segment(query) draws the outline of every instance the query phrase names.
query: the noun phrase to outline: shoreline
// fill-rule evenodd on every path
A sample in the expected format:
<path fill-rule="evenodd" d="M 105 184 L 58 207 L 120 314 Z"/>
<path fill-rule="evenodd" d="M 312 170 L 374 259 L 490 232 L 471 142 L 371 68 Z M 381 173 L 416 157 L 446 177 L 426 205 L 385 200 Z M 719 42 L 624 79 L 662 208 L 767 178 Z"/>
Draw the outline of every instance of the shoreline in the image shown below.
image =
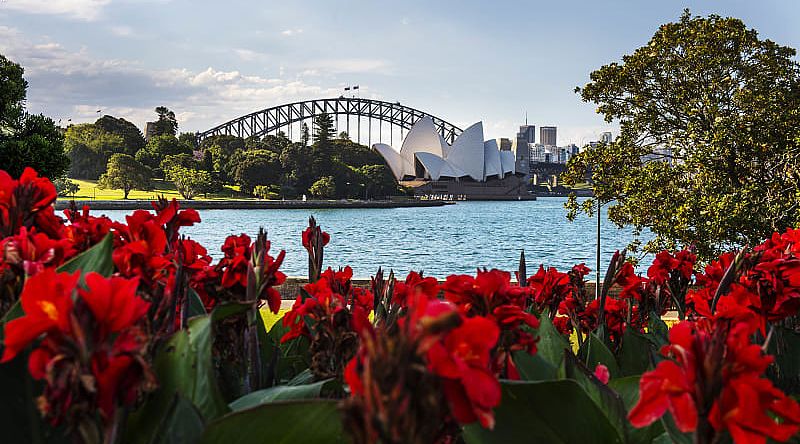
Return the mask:
<path fill-rule="evenodd" d="M 291 200 L 283 201 L 265 200 L 261 201 L 257 200 L 177 200 L 182 208 L 190 208 L 200 210 L 235 209 L 368 209 L 375 208 L 382 209 L 391 208 L 436 207 L 455 204 L 451 201 L 439 201 L 403 200 L 393 201 L 387 200 L 383 201 L 345 200 L 315 200 L 299 201 Z M 75 203 L 79 209 L 86 205 L 93 210 L 123 210 L 152 209 L 151 200 L 76 200 Z M 56 210 L 68 209 L 72 200 L 60 199 L 55 202 Z"/>

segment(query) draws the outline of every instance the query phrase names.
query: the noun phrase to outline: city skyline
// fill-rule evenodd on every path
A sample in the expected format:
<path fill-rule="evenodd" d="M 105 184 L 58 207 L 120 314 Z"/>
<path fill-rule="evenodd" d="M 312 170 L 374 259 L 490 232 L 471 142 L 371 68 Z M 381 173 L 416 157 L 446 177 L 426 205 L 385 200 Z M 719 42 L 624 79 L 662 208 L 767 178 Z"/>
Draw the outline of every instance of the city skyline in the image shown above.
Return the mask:
<path fill-rule="evenodd" d="M 590 72 L 644 45 L 662 23 L 677 20 L 685 6 L 701 16 L 711 13 L 740 18 L 764 37 L 795 48 L 800 46 L 800 31 L 793 24 L 800 14 L 794 2 L 747 3 L 683 2 L 641 5 L 633 2 L 583 3 L 579 6 L 557 4 L 454 2 L 404 4 L 402 8 L 378 2 L 351 2 L 339 6 L 313 1 L 299 6 L 275 3 L 231 2 L 223 8 L 180 0 L 6 0 L 0 3 L 0 52 L 24 66 L 29 83 L 28 107 L 66 123 L 91 122 L 103 113 L 127 118 L 143 129 L 145 121 L 153 119 L 153 107 L 163 104 L 176 112 L 183 131 L 197 131 L 262 108 L 296 100 L 339 96 L 347 86 L 358 85 L 360 97 L 396 101 L 432 113 L 464 128 L 473 121 L 484 121 L 487 138 L 514 136 L 522 124 L 559 127 L 557 145 L 585 144 L 617 126 L 606 124 L 590 104 L 582 103 L 573 88 L 587 83 Z"/>

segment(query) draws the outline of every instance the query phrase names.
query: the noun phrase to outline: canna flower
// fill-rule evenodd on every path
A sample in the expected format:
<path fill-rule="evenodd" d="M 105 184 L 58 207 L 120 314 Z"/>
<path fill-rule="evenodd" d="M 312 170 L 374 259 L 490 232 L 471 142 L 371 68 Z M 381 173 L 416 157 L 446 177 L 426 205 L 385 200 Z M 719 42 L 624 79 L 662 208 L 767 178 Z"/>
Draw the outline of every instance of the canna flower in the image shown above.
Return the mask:
<path fill-rule="evenodd" d="M 73 305 L 72 295 L 81 273 L 77 272 L 72 274 L 58 273 L 51 269 L 47 269 L 27 280 L 20 297 L 21 303 L 25 316 L 10 321 L 5 325 L 4 338 L 4 348 L 1 362 L 6 362 L 12 359 L 23 349 L 44 333 L 51 331 L 59 331 L 65 334 L 71 331 L 70 316 Z"/>
<path fill-rule="evenodd" d="M 92 272 L 85 275 L 86 289 L 79 288 L 78 292 L 81 298 L 89 307 L 103 334 L 117 333 L 129 328 L 145 315 L 151 305 L 136 295 L 136 290 L 139 284 L 138 278 L 128 279 L 117 277 L 105 278 L 97 273 Z"/>

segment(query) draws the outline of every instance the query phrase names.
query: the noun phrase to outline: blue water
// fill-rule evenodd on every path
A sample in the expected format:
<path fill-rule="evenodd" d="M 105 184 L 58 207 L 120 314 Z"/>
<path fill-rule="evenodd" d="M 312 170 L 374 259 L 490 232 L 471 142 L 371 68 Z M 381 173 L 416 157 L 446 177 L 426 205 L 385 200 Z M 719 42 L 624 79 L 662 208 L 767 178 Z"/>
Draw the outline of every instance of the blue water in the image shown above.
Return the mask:
<path fill-rule="evenodd" d="M 404 276 L 409 270 L 423 270 L 426 275 L 441 277 L 455 273 L 474 273 L 477 267 L 498 268 L 511 271 L 517 269 L 520 251 L 524 248 L 530 275 L 541 263 L 564 271 L 575 264 L 584 262 L 594 270 L 596 246 L 596 218 L 582 215 L 572 223 L 565 218 L 564 198 L 541 198 L 535 201 L 489 202 L 463 202 L 442 207 L 378 209 L 282 210 L 200 210 L 202 222 L 194 227 L 183 228 L 182 232 L 204 245 L 215 258 L 222 256 L 219 249 L 227 235 L 245 233 L 254 238 L 259 226 L 266 227 L 274 252 L 284 249 L 288 252 L 282 270 L 291 277 L 307 275 L 307 256 L 301 244 L 300 232 L 307 226 L 308 216 L 313 214 L 321 228 L 331 234 L 331 241 L 325 251 L 325 265 L 334 267 L 350 265 L 356 277 L 369 277 L 381 266 Z M 605 209 L 602 214 L 601 270 L 605 270 L 613 252 L 626 246 L 633 238 L 632 229 L 619 229 L 606 219 Z M 104 211 L 111 219 L 122 220 L 127 211 Z M 641 264 L 648 265 L 653 259 L 645 258 Z"/>

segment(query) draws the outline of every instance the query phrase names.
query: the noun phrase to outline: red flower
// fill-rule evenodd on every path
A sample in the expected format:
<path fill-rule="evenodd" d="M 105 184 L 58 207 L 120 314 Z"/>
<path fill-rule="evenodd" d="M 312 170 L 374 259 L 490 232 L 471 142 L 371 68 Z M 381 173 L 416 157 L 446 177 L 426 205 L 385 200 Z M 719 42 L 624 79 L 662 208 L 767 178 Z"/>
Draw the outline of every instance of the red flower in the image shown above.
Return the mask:
<path fill-rule="evenodd" d="M 419 295 L 429 299 L 435 299 L 439 292 L 439 284 L 436 278 L 430 277 L 423 278 L 418 272 L 411 271 L 407 276 L 404 282 L 398 281 L 395 283 L 394 290 L 392 297 L 392 303 L 400 305 L 402 307 L 408 307 L 409 303 L 416 300 Z"/>
<path fill-rule="evenodd" d="M 493 428 L 494 420 L 492 409 L 500 403 L 501 394 L 500 385 L 490 369 L 490 352 L 497 342 L 500 332 L 495 323 L 482 317 L 466 318 L 462 325 L 450 331 L 444 340 L 433 345 L 427 353 L 430 370 L 443 378 L 444 393 L 450 404 L 453 415 L 461 424 L 467 424 L 478 420 L 484 428 Z"/>
<path fill-rule="evenodd" d="M 302 233 L 302 245 L 309 251 L 312 247 L 311 243 L 312 237 L 316 231 L 318 232 L 321 239 L 322 246 L 327 245 L 330 241 L 330 235 L 326 232 L 320 230 L 319 227 L 312 227 L 308 226 Z"/>
<path fill-rule="evenodd" d="M 610 372 L 606 366 L 602 364 L 598 364 L 595 369 L 594 375 L 600 382 L 607 385 L 610 378 Z"/>
<path fill-rule="evenodd" d="M 30 276 L 38 273 L 47 267 L 53 268 L 59 266 L 69 254 L 72 244 L 68 239 L 53 240 L 43 233 L 37 233 L 35 227 L 30 230 L 23 226 L 20 230 L 18 235 L 0 241 L 0 247 L 2 254 L 0 258 L 4 263 L 18 265 L 26 275 Z"/>
<path fill-rule="evenodd" d="M 55 187 L 49 179 L 43 177 L 39 177 L 37 172 L 30 167 L 26 167 L 19 179 L 18 184 L 19 187 L 29 188 L 31 190 L 30 205 L 31 213 L 46 207 L 56 200 L 57 194 Z"/>
<path fill-rule="evenodd" d="M 80 273 L 76 272 L 71 275 L 66 273 L 57 273 L 51 269 L 46 269 L 40 273 L 27 279 L 20 298 L 25 316 L 10 321 L 5 325 L 4 336 L 4 349 L 3 356 L 0 362 L 6 362 L 10 360 L 29 344 L 42 334 L 51 330 L 70 331 L 70 315 L 73 305 L 72 294 L 76 286 Z"/>
<path fill-rule="evenodd" d="M 150 304 L 135 294 L 139 283 L 138 278 L 128 279 L 117 277 L 105 278 L 97 273 L 92 272 L 85 275 L 86 289 L 78 289 L 80 296 L 86 302 L 104 333 L 117 333 L 130 327 L 141 319 L 148 311 Z"/>

